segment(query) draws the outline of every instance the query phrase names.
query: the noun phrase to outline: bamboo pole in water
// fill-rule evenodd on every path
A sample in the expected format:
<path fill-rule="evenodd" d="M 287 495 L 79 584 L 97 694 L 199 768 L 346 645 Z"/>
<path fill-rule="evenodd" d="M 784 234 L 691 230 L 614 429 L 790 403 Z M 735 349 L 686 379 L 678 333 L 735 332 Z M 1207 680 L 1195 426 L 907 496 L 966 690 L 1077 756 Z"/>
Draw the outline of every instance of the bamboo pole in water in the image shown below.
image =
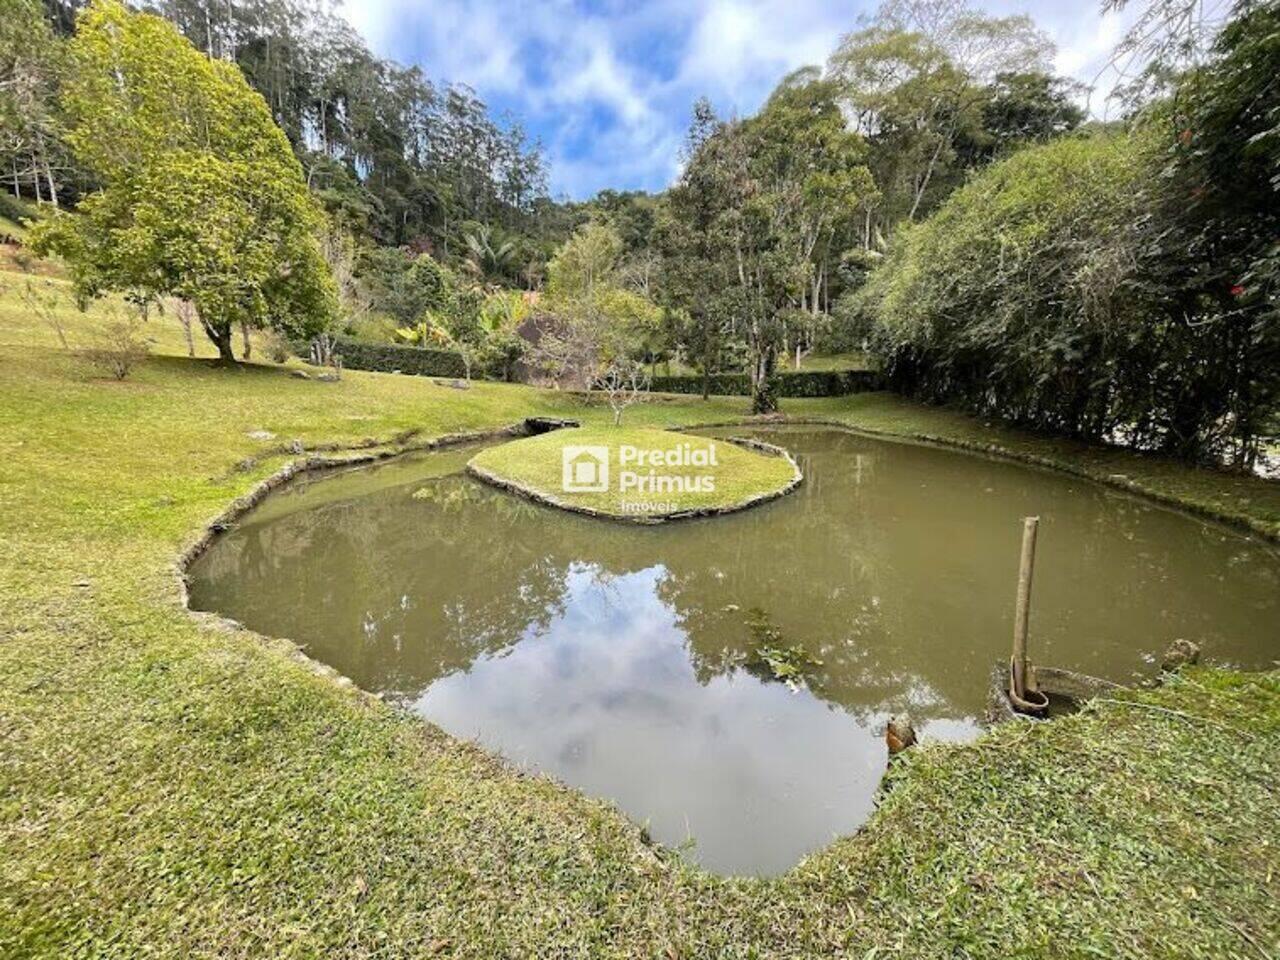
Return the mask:
<path fill-rule="evenodd" d="M 1031 590 L 1039 517 L 1025 517 L 1024 524 L 1015 613 L 1012 673 L 1013 688 L 1011 692 L 1016 698 L 1025 700 L 1027 696 L 1027 639 L 1029 624 Z"/>

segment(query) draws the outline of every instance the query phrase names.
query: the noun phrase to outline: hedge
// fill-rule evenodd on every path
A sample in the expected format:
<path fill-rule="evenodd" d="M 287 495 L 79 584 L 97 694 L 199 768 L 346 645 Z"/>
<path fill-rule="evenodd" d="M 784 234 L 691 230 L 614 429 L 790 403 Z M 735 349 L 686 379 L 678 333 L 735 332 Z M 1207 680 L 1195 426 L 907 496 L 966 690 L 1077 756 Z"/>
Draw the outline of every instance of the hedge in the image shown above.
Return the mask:
<path fill-rule="evenodd" d="M 465 376 L 465 368 L 461 356 L 453 351 L 373 342 L 340 336 L 335 338 L 334 352 L 341 357 L 344 368 L 415 375 L 457 378 Z M 882 389 L 880 372 L 864 370 L 838 371 L 816 371 L 782 372 L 775 375 L 775 394 L 782 397 L 829 397 Z M 702 376 L 659 376 L 652 378 L 651 390 L 655 392 L 702 394 Z M 750 395 L 750 382 L 746 373 L 712 375 L 710 379 L 711 393 L 719 395 Z M 307 357 L 309 344 L 294 344 L 298 356 Z"/>
<path fill-rule="evenodd" d="M 775 375 L 775 394 L 781 397 L 824 397 L 837 396 L 882 389 L 881 377 L 878 371 L 862 370 L 844 370 L 840 371 L 813 371 L 783 372 Z M 699 376 L 658 376 L 651 379 L 651 391 L 658 392 L 689 394 L 702 394 L 703 378 Z M 750 380 L 746 373 L 731 374 L 718 374 L 710 376 L 710 393 L 717 395 L 750 395 Z"/>
<path fill-rule="evenodd" d="M 349 369 L 441 377 L 459 378 L 465 376 L 465 366 L 461 356 L 453 351 L 365 341 L 343 336 L 335 337 L 334 353 L 341 358 L 343 367 Z M 309 351 L 309 346 L 303 346 L 298 353 L 305 357 Z"/>

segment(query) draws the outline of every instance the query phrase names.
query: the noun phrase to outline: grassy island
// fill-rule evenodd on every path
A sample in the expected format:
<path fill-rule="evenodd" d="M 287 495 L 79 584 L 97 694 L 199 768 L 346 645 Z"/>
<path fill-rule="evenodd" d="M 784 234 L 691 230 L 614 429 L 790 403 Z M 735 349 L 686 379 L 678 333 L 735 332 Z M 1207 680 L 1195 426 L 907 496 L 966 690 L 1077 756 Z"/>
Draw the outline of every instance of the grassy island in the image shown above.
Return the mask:
<path fill-rule="evenodd" d="M 786 494 L 802 481 L 799 469 L 785 451 L 762 444 L 749 445 L 649 428 L 594 427 L 561 430 L 483 450 L 469 462 L 468 470 L 477 477 L 535 500 L 569 510 L 609 518 L 649 522 L 737 511 Z"/>

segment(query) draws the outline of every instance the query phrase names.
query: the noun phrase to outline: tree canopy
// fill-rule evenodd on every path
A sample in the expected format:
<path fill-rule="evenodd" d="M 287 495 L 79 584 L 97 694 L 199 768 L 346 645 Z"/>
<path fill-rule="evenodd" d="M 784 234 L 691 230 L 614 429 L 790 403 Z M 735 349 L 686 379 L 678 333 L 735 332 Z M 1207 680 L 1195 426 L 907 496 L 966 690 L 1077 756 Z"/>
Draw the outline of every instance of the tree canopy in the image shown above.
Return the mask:
<path fill-rule="evenodd" d="M 90 297 L 114 289 L 143 300 L 172 295 L 191 302 L 223 359 L 231 359 L 231 325 L 270 326 L 299 335 L 324 327 L 336 312 L 335 285 L 319 249 L 322 214 L 307 192 L 300 168 L 280 128 L 234 66 L 199 54 L 168 22 L 150 15 L 131 13 L 114 0 L 98 0 L 80 14 L 77 33 L 69 45 L 70 68 L 61 104 L 67 118 L 66 140 L 77 159 L 103 186 L 82 200 L 76 215 L 65 214 L 35 226 L 35 248 L 58 253 L 67 260 L 79 292 Z"/>
<path fill-rule="evenodd" d="M 1280 174 L 1280 7 L 1240 2 L 1202 65 L 1182 73 L 1172 94 L 1149 105 L 1122 133 L 1061 140 L 1022 151 L 986 170 L 948 198 L 931 218 L 900 233 L 888 258 L 874 271 L 860 299 L 862 311 L 875 319 L 875 340 L 896 386 L 930 399 L 953 401 L 1045 430 L 1163 451 L 1180 457 L 1251 468 L 1280 411 L 1280 315 L 1277 285 Z"/>

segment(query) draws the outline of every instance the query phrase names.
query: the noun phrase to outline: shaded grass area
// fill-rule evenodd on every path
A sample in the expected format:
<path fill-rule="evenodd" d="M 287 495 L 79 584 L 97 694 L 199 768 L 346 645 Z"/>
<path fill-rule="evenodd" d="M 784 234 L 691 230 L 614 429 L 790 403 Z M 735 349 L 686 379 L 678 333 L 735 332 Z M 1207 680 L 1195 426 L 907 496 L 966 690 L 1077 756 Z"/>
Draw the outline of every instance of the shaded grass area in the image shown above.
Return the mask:
<path fill-rule="evenodd" d="M 337 385 L 294 379 L 277 367 L 224 370 L 204 362 L 157 355 L 123 385 L 95 380 L 7 300 L 0 312 L 0 956 L 380 956 L 1043 956 L 1260 957 L 1280 946 L 1280 796 L 1280 678 L 1208 671 L 1044 727 L 1007 727 L 970 746 L 928 746 L 897 766 L 887 799 L 867 827 L 774 881 L 712 878 L 645 844 L 638 829 L 609 806 L 542 779 L 519 775 L 484 753 L 323 678 L 291 654 L 291 645 L 192 618 L 180 607 L 172 559 L 213 514 L 287 461 L 279 445 L 405 441 L 545 414 L 602 423 L 608 411 L 567 396 L 489 383 L 462 392 L 414 378 L 350 373 Z M 1280 516 L 1274 488 L 1107 451 L 1078 450 L 876 394 L 831 401 L 787 401 L 787 411 L 902 435 L 929 433 L 1124 473 L 1151 487 L 1275 525 Z M 744 400 L 648 402 L 627 412 L 637 425 L 728 421 L 745 413 Z M 169 330 L 156 350 L 185 351 Z"/>
<path fill-rule="evenodd" d="M 535 497 L 572 510 L 594 510 L 612 517 L 649 516 L 687 511 L 733 509 L 752 501 L 778 494 L 795 481 L 796 469 L 787 459 L 708 438 L 697 438 L 658 429 L 599 425 L 578 429 L 557 431 L 482 450 L 469 464 L 483 477 L 510 484 Z M 605 491 L 565 490 L 563 465 L 566 447 L 596 446 L 607 453 L 608 482 Z M 687 448 L 704 454 L 709 462 L 683 465 L 664 460 L 667 453 L 680 453 Z M 579 454 L 594 483 L 599 465 L 590 454 Z M 636 452 L 629 462 L 623 462 L 624 447 Z"/>
<path fill-rule="evenodd" d="M 860 350 L 836 354 L 811 354 L 802 357 L 799 369 L 803 371 L 828 371 L 877 369 L 872 357 Z M 780 370 L 792 370 L 796 369 L 792 358 L 780 358 Z"/>

